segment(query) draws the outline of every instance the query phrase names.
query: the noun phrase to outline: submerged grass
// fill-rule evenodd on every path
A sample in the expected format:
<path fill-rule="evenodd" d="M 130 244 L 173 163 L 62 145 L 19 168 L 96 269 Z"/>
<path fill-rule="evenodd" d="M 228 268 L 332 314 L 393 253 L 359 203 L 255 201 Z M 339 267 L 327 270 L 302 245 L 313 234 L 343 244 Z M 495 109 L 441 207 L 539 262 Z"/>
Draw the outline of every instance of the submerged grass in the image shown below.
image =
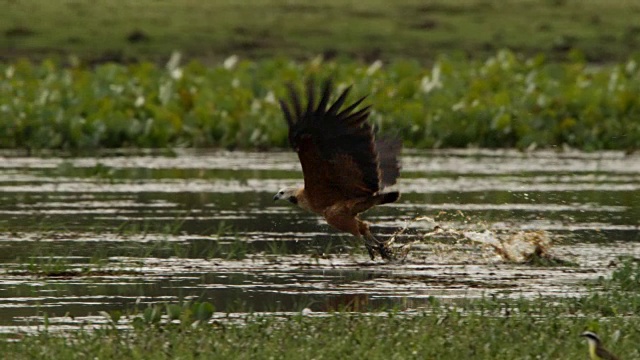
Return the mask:
<path fill-rule="evenodd" d="M 13 261 L 14 265 L 7 268 L 6 274 L 14 276 L 32 276 L 46 278 L 64 278 L 83 277 L 104 276 L 135 275 L 140 274 L 120 263 L 111 262 L 104 254 L 95 254 L 91 257 L 65 256 L 55 256 L 47 254 L 47 247 L 38 244 L 29 248 L 32 254 L 25 259 L 18 257 Z"/>
<path fill-rule="evenodd" d="M 610 149 L 632 150 L 640 147 L 640 81 L 640 67 L 636 61 L 595 67 L 587 64 L 577 55 L 564 64 L 547 63 L 543 57 L 524 58 L 507 51 L 501 51 L 482 62 L 440 57 L 431 68 L 410 60 L 398 60 L 385 64 L 378 62 L 368 65 L 349 60 L 296 62 L 284 59 L 250 61 L 231 58 L 216 66 L 207 67 L 195 61 L 182 66 L 176 54 L 165 67 L 147 63 L 129 65 L 107 64 L 92 68 L 81 66 L 64 66 L 52 61 L 33 63 L 25 60 L 0 65 L 0 148 L 35 150 L 43 149 L 90 150 L 105 148 L 218 147 L 262 149 L 287 146 L 287 130 L 276 99 L 286 95 L 285 83 L 302 84 L 308 76 L 334 77 L 339 90 L 354 83 L 353 98 L 370 93 L 367 102 L 372 104 L 371 120 L 381 132 L 402 137 L 407 147 L 422 148 L 460 147 L 521 148 L 568 146 L 587 150 Z"/>

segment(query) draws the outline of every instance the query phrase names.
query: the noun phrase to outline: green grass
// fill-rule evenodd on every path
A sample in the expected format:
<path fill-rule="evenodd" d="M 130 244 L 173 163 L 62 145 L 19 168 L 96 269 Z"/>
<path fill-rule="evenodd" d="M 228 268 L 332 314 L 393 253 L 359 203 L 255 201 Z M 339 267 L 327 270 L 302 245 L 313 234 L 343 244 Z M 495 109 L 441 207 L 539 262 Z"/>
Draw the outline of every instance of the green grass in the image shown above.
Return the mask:
<path fill-rule="evenodd" d="M 590 324 L 587 320 L 562 317 L 539 320 L 523 315 L 498 318 L 475 315 L 460 315 L 452 310 L 406 317 L 395 315 L 373 316 L 338 314 L 325 318 L 294 317 L 282 321 L 265 318 L 254 318 L 240 324 L 230 325 L 215 325 L 188 329 L 179 328 L 147 329 L 125 335 L 114 331 L 82 332 L 63 337 L 41 334 L 35 337 L 26 337 L 18 343 L 0 344 L 4 354 L 14 359 L 84 359 L 88 358 L 109 359 L 302 359 L 453 359 L 586 359 L 587 347 L 578 335 Z M 618 355 L 631 359 L 640 356 L 637 346 L 638 330 L 633 322 L 615 319 L 598 327 L 607 346 Z M 621 331 L 617 340 L 612 334 Z"/>
<path fill-rule="evenodd" d="M 203 59 L 219 59 L 235 54 L 245 57 L 266 57 L 281 55 L 297 58 L 308 58 L 320 54 L 331 56 L 346 56 L 370 61 L 376 59 L 414 58 L 424 62 L 431 62 L 440 54 L 453 52 L 482 57 L 506 47 L 530 55 L 544 53 L 555 59 L 564 59 L 571 49 L 579 49 L 592 61 L 619 61 L 628 57 L 640 45 L 639 4 L 632 0 L 434 0 L 427 2 L 416 0 L 389 1 L 379 0 L 354 1 L 322 0 L 311 2 L 300 0 L 199 1 L 195 0 L 164 1 L 152 0 L 101 0 L 93 1 L 1 0 L 0 20 L 0 57 L 11 59 L 23 56 L 34 58 L 55 55 L 75 54 L 88 61 L 163 59 L 173 50 L 183 51 L 187 56 Z"/>
<path fill-rule="evenodd" d="M 542 56 L 532 58 L 520 57 L 508 51 L 501 51 L 483 61 L 442 57 L 431 67 L 412 60 L 400 60 L 385 64 L 364 65 L 352 60 L 296 62 L 282 58 L 254 61 L 231 61 L 208 67 L 197 61 L 181 65 L 177 56 L 164 67 L 145 62 L 132 65 L 105 64 L 96 67 L 64 66 L 53 61 L 35 63 L 25 60 L 0 65 L 0 148 L 33 150 L 56 149 L 76 151 L 113 148 L 214 147 L 262 149 L 287 146 L 287 128 L 276 100 L 286 95 L 285 83 L 303 84 L 307 77 L 334 77 L 339 88 L 354 84 L 353 98 L 370 93 L 367 103 L 372 105 L 371 121 L 383 132 L 402 136 L 406 147 L 417 148 L 467 147 L 520 148 L 569 146 L 586 150 L 615 149 L 630 150 L 640 148 L 640 81 L 640 67 L 635 60 L 597 67 L 586 64 L 578 53 L 573 54 L 573 60 L 560 64 L 547 62 Z"/>
<path fill-rule="evenodd" d="M 322 317 L 299 315 L 284 317 L 267 317 L 252 315 L 239 322 L 209 321 L 215 309 L 208 303 L 155 305 L 124 314 L 120 312 L 105 314 L 109 322 L 99 331 L 78 331 L 62 336 L 44 330 L 34 335 L 23 335 L 15 342 L 0 342 L 0 350 L 5 357 L 16 359 L 83 359 L 88 358 L 111 359 L 192 359 L 205 358 L 228 359 L 336 359 L 340 358 L 363 359 L 576 359 L 587 357 L 586 343 L 578 335 L 585 330 L 598 332 L 608 348 L 624 359 L 640 358 L 640 350 L 637 345 L 640 332 L 637 325 L 640 320 L 640 291 L 635 285 L 640 277 L 640 261 L 625 260 L 611 278 L 600 280 L 585 297 L 561 298 L 514 299 L 494 297 L 451 304 L 433 297 L 428 311 L 407 315 L 391 310 L 373 314 L 335 313 Z M 131 330 L 121 330 L 115 326 L 127 319 L 132 325 Z"/>

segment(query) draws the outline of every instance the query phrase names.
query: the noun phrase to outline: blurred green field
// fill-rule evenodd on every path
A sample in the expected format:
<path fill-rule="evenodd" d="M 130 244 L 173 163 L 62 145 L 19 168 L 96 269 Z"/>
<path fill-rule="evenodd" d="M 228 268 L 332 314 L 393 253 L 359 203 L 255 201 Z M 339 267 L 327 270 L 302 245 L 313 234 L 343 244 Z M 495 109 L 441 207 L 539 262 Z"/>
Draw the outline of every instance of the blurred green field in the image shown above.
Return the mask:
<path fill-rule="evenodd" d="M 182 64 L 176 55 L 165 67 L 147 62 L 126 65 L 110 63 L 97 66 L 66 65 L 50 61 L 39 63 L 24 61 L 0 65 L 0 148 L 33 150 L 50 149 L 77 151 L 113 148 L 215 147 L 257 149 L 287 146 L 287 128 L 276 99 L 286 97 L 285 84 L 291 82 L 300 86 L 310 77 L 334 77 L 338 90 L 354 84 L 351 100 L 370 93 L 366 102 L 372 106 L 371 121 L 381 132 L 402 137 L 406 147 L 421 148 L 473 147 L 530 149 L 568 146 L 590 151 L 608 149 L 631 150 L 640 148 L 640 67 L 636 61 L 593 67 L 577 57 L 561 64 L 545 61 L 544 57 L 526 58 L 507 51 L 501 51 L 482 62 L 441 57 L 430 67 L 413 60 L 398 60 L 385 64 L 377 62 L 367 65 L 354 60 L 297 62 L 284 58 L 250 61 L 232 57 L 211 67 L 198 61 Z"/>
<path fill-rule="evenodd" d="M 95 0 L 0 0 L 0 59 L 14 59 L 18 57 L 43 58 L 58 55 L 75 54 L 89 62 L 151 60 L 166 59 L 173 50 L 179 50 L 189 58 L 204 60 L 218 60 L 234 54 L 251 58 L 280 56 L 304 60 L 322 53 L 326 57 L 343 56 L 369 61 L 376 59 L 412 58 L 428 64 L 441 54 L 458 53 L 476 58 L 487 57 L 498 49 L 507 48 L 530 56 L 541 52 L 553 60 L 563 60 L 572 49 L 578 49 L 592 62 L 622 61 L 637 51 L 640 41 L 640 2 L 632 0 L 437 0 L 428 1 L 414 0 L 389 1 L 381 0 L 354 1 L 320 0 L 311 2 L 300 0 L 225 0 L 209 1 L 187 0 Z"/>

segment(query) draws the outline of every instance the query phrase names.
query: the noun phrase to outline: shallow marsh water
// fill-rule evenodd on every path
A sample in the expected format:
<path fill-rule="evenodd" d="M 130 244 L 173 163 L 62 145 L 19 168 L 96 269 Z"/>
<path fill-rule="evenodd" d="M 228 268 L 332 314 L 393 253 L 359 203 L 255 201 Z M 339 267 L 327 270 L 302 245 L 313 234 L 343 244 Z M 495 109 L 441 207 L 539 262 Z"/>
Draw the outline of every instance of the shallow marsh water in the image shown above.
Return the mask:
<path fill-rule="evenodd" d="M 585 281 L 609 274 L 621 255 L 640 257 L 640 156 L 613 152 L 590 153 L 564 152 L 465 151 L 405 152 L 399 189 L 403 194 L 400 202 L 375 209 L 364 215 L 382 239 L 404 229 L 396 238 L 396 247 L 412 244 L 405 262 L 390 264 L 369 260 L 362 244 L 332 230 L 314 215 L 304 213 L 285 203 L 272 203 L 273 194 L 281 187 L 301 182 L 298 160 L 292 153 L 183 152 L 173 155 L 142 155 L 87 157 L 25 157 L 7 154 L 0 161 L 0 332 L 30 331 L 42 324 L 45 311 L 50 325 L 63 329 L 102 321 L 99 311 L 124 310 L 147 304 L 194 299 L 214 303 L 218 316 L 256 312 L 276 313 L 306 310 L 319 314 L 334 310 L 366 311 L 376 308 L 394 308 L 405 311 L 428 309 L 433 298 L 446 302 L 495 294 L 506 296 L 575 296 L 586 292 Z M 551 255 L 578 265 L 542 267 L 505 261 L 491 244 L 500 244 L 517 255 L 528 248 L 531 236 L 549 241 Z"/>

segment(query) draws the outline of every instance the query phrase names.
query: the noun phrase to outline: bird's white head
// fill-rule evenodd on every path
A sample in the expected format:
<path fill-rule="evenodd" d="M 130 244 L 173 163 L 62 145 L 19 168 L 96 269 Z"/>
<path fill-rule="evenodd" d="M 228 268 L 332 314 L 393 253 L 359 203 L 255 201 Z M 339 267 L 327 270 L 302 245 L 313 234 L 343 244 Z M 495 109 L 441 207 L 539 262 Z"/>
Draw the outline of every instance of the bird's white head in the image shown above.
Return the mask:
<path fill-rule="evenodd" d="M 595 332 L 588 331 L 584 331 L 580 336 L 585 337 L 590 344 L 596 345 L 600 344 L 601 341 L 597 334 L 593 333 Z"/>
<path fill-rule="evenodd" d="M 298 204 L 298 202 L 297 195 L 300 189 L 301 188 L 295 187 L 286 187 L 281 189 L 280 189 L 273 198 L 274 201 L 281 200 L 286 200 L 294 204 Z"/>

